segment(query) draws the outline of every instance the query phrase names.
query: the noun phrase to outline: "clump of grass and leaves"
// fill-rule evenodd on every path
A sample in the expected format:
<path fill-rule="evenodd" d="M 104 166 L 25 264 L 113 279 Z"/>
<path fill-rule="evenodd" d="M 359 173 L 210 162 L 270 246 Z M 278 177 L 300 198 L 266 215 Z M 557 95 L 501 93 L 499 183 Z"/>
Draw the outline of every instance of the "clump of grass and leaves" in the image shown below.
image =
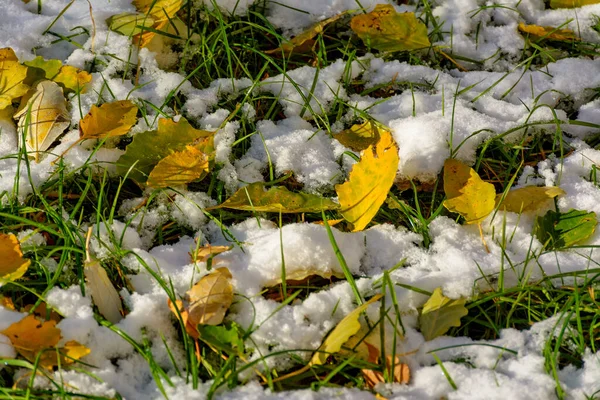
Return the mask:
<path fill-rule="evenodd" d="M 520 194 L 509 190 L 525 168 L 550 158 L 562 159 L 571 152 L 558 120 L 527 123 L 506 132 L 498 132 L 479 147 L 474 169 L 450 158 L 436 180 L 397 180 L 398 146 L 389 129 L 337 96 L 329 105 L 310 106 L 320 70 L 341 59 L 347 67 L 341 84 L 347 93 L 369 95 L 381 104 L 394 94 L 436 91 L 434 83 L 395 80 L 366 89 L 362 76 L 352 78 L 351 63 L 366 63 L 364 56 L 373 52 L 385 60 L 396 60 L 441 70 L 482 66 L 491 60 L 473 60 L 432 44 L 448 35 L 427 1 L 418 2 L 414 15 L 396 14 L 390 7 L 380 6 L 372 14 L 358 8 L 323 21 L 290 40 L 265 17 L 266 2 L 256 1 L 245 16 L 232 16 L 216 7 L 195 6 L 192 1 L 136 1 L 137 13 L 110 17 L 110 28 L 132 38 L 132 46 L 166 46 L 180 54 L 177 63 L 164 67 L 180 73 L 196 88 L 207 88 L 215 79 L 250 80 L 249 88 L 221 98 L 214 107 L 231 111 L 225 122 L 236 120 L 240 125 L 232 146 L 232 159 L 240 158 L 250 146 L 250 138 L 258 134 L 255 120 L 282 120 L 285 114 L 278 95 L 259 90 L 265 78 L 282 75 L 302 94 L 302 116 L 352 150 L 342 155 L 357 161 L 345 182 L 319 194 L 304 193 L 292 173 L 277 177 L 270 161 L 264 175 L 266 183 L 251 184 L 232 194 L 217 176 L 223 166 L 215 161 L 214 131 L 200 130 L 192 118 L 170 119 L 174 110 L 181 110 L 187 98 L 174 90 L 161 105 L 126 100 L 100 103 L 78 123 L 82 138 L 72 146 L 93 142 L 93 153 L 109 145 L 126 151 L 116 164 L 117 175 L 109 174 L 102 164 L 90 160 L 73 169 L 58 156 L 51 177 L 39 185 L 31 180 L 31 165 L 46 158 L 69 123 L 66 93 L 83 94 L 92 76 L 106 61 L 98 57 L 83 70 L 71 69 L 52 59 L 21 63 L 11 51 L 3 49 L 1 75 L 16 81 L 12 90 L 3 94 L 0 112 L 18 121 L 22 144 L 19 153 L 7 157 L 18 159 L 30 182 L 15 174 L 13 191 L 0 193 L 0 249 L 6 261 L 0 261 L 0 306 L 29 313 L 34 327 L 45 332 L 36 336 L 57 338 L 55 325 L 64 317 L 46 305 L 48 291 L 78 285 L 83 294 L 94 286 L 95 319 L 119 335 L 145 360 L 161 393 L 175 374 L 196 388 L 210 379 L 209 398 L 222 386 L 233 388 L 243 383 L 247 372 L 254 371 L 264 385 L 276 391 L 329 386 L 372 390 L 376 382 L 409 382 L 410 372 L 398 354 L 385 354 L 386 334 L 400 341 L 404 332 L 395 290 L 400 284 L 389 275 L 396 269 L 410 267 L 405 261 L 391 267 L 375 283 L 369 300 L 360 292 L 333 235 L 331 226 L 344 231 L 360 231 L 377 224 L 390 223 L 420 234 L 424 249 L 432 245 L 428 225 L 442 214 L 480 228 L 483 248 L 488 248 L 481 226 L 483 219 L 504 209 L 519 213 L 551 203 L 564 193 L 556 188 L 530 187 Z M 219 262 L 219 253 L 229 250 L 199 243 L 190 262 L 206 263 L 209 272 L 180 299 L 170 281 L 122 245 L 124 239 L 108 230 L 105 256 L 99 261 L 89 255 L 90 236 L 100 240 L 99 228 L 123 219 L 118 212 L 125 202 L 145 197 L 134 209 L 141 215 L 160 201 L 170 201 L 180 187 L 204 192 L 219 205 L 201 211 L 223 228 L 249 218 L 266 218 L 281 226 L 298 221 L 323 223 L 345 274 L 286 278 L 285 264 L 280 277 L 260 295 L 286 306 L 342 281 L 350 284 L 358 306 L 331 331 L 318 349 L 296 349 L 255 356 L 251 335 L 260 325 L 247 329 L 224 318 L 234 300 L 230 271 Z M 569 249 L 583 253 L 592 249 L 582 244 L 596 230 L 596 214 L 583 210 L 563 212 L 556 208 L 537 218 L 536 233 L 544 248 L 541 253 L 532 250 L 524 265 L 517 265 L 504 253 L 502 271 L 493 276 L 483 274 L 471 299 L 447 299 L 438 288 L 432 293 L 416 287 L 405 287 L 430 298 L 420 312 L 420 328 L 428 340 L 443 334 L 488 340 L 497 339 L 504 328 L 527 330 L 532 324 L 556 317 L 543 351 L 547 372 L 556 379 L 556 395 L 565 397 L 557 371 L 567 365 L 581 366 L 585 350 L 599 351 L 598 269 L 590 256 L 588 270 L 530 279 L 541 255 Z M 33 352 L 16 346 L 18 357 L 0 361 L 0 394 L 12 398 L 95 398 L 61 383 L 54 372 L 69 367 L 95 378 L 93 365 L 85 364 L 85 349 L 75 342 L 59 348 L 55 340 L 40 340 Z M 163 338 L 171 363 L 159 363 L 152 354 L 152 343 L 147 334 L 136 340 L 115 325 L 128 311 L 116 293 L 121 290 L 134 291 L 126 275 L 135 273 L 122 260 L 133 256 L 166 292 L 186 365 L 177 363 L 168 342 Z M 560 27 L 523 27 L 526 43 L 521 59 L 514 62 L 525 71 L 541 67 L 561 57 L 596 57 L 597 46 Z M 156 225 L 151 246 L 174 243 L 194 231 L 173 219 Z M 287 73 L 305 66 L 316 68 L 315 82 L 306 92 Z M 266 358 L 285 355 L 298 364 L 288 372 L 266 368 Z M 402 26 L 412 33 L 404 37 L 379 37 L 372 27 L 382 30 Z M 126 66 L 120 77 L 134 83 L 141 72 L 136 64 L 123 59 Z M 379 304 L 379 319 L 362 321 L 361 314 L 369 305 Z M 157 128 L 128 136 L 138 117 Z M 52 32 L 52 23 L 45 33 L 76 46 L 80 31 L 68 38 Z M 356 123 L 345 122 L 345 131 L 331 127 L 353 111 Z M 561 103 L 569 118 L 576 117 L 568 98 Z M 506 232 L 495 233 L 495 244 L 506 246 Z M 43 390 L 33 384 L 38 375 L 50 382 Z M 242 112 L 245 106 L 256 110 L 256 118 L 245 118 Z M 111 301 L 96 298 L 101 290 L 111 291 Z M 517 141 L 504 140 L 516 131 L 526 131 Z M 35 245 L 27 238 L 41 235 L 45 244 Z M 439 361 L 451 387 L 457 386 Z M 590 145 L 597 147 L 598 138 L 591 138 Z M 29 182 L 32 192 L 21 192 Z M 595 168 L 589 178 L 596 184 Z M 149 122 L 158 115 L 158 125 Z M 240 245 L 232 235 L 232 246 Z"/>

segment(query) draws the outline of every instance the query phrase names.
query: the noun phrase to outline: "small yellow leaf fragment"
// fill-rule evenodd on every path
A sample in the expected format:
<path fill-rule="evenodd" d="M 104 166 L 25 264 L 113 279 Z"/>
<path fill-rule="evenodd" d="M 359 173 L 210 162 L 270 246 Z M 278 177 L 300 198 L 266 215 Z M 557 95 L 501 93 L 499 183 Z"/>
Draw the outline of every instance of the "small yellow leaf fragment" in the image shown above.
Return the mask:
<path fill-rule="evenodd" d="M 46 151 L 50 146 L 70 124 L 70 117 L 66 107 L 66 99 L 64 98 L 63 91 L 58 84 L 51 81 L 43 81 L 37 84 L 35 91 L 28 92 L 28 101 L 24 104 L 22 103 L 14 118 L 19 120 L 18 124 L 21 135 L 24 131 L 26 135 L 26 147 L 29 152 L 35 153 L 36 159 L 40 156 L 38 153 Z"/>
<path fill-rule="evenodd" d="M 444 165 L 444 190 L 448 199 L 443 204 L 449 211 L 458 213 L 464 217 L 467 224 L 479 223 L 494 210 L 496 193 L 493 185 L 487 182 L 484 182 L 474 170 L 456 159 L 447 159 Z"/>
<path fill-rule="evenodd" d="M 371 299 L 355 309 L 343 318 L 329 334 L 316 353 L 315 352 L 308 365 L 308 366 L 324 364 L 330 355 L 339 352 L 343 345 L 354 335 L 359 331 L 361 326 L 359 320 L 360 315 L 373 303 L 381 298 L 381 293 L 372 297 Z"/>
<path fill-rule="evenodd" d="M 9 48 L 0 49 L 0 110 L 10 106 L 13 101 L 26 94 L 30 87 L 23 82 L 27 76 L 27 67 L 20 64 L 13 50 Z"/>
<path fill-rule="evenodd" d="M 153 30 L 160 30 L 165 27 L 181 8 L 183 4 L 183 0 L 134 0 L 133 4 L 139 12 L 145 14 L 154 20 L 152 27 Z M 151 31 L 145 31 L 140 34 L 136 34 L 133 38 L 133 43 L 141 47 L 147 46 L 155 35 L 155 32 Z"/>
<path fill-rule="evenodd" d="M 446 333 L 452 327 L 459 327 L 461 318 L 468 314 L 468 310 L 465 306 L 466 300 L 462 298 L 453 300 L 443 295 L 441 288 L 436 288 L 431 296 L 425 304 L 419 317 L 420 329 L 426 340 L 431 340 Z"/>
<path fill-rule="evenodd" d="M 565 195 L 565 191 L 558 187 L 546 187 L 528 186 L 525 187 L 509 191 L 502 201 L 502 194 L 498 194 L 496 197 L 496 203 L 499 204 L 499 209 L 518 213 L 536 211 L 544 206 L 552 199 L 560 195 Z"/>
<path fill-rule="evenodd" d="M 414 13 L 410 12 L 402 13 L 397 13 L 392 5 L 388 4 L 378 4 L 372 12 L 358 15 L 352 18 L 350 26 L 353 31 L 365 42 L 369 43 L 371 47 L 381 51 L 402 51 L 419 49 L 431 46 L 428 38 L 426 25 L 417 19 Z"/>
<path fill-rule="evenodd" d="M 91 352 L 89 348 L 77 342 L 72 340 L 65 343 L 63 347 L 59 349 L 61 356 L 61 365 L 65 365 L 71 364 L 78 360 L 87 355 Z"/>
<path fill-rule="evenodd" d="M 209 244 L 198 248 L 199 249 L 194 249 L 193 253 L 190 254 L 192 262 L 206 262 L 210 258 L 214 257 L 214 256 L 230 250 L 232 249 L 232 246 L 213 246 Z"/>
<path fill-rule="evenodd" d="M 67 92 L 85 93 L 86 89 L 86 85 L 92 80 L 92 76 L 88 72 L 80 70 L 72 66 L 66 65 L 60 69 L 58 74 L 53 79 L 53 81 L 61 85 L 65 90 Z"/>
<path fill-rule="evenodd" d="M 315 42 L 313 38 L 324 31 L 324 28 L 331 23 L 339 19 L 345 13 L 342 13 L 318 22 L 306 30 L 291 39 L 287 42 L 282 44 L 279 48 L 266 51 L 267 54 L 274 54 L 281 53 L 288 55 L 293 52 L 300 53 L 308 52 L 313 46 Z"/>
<path fill-rule="evenodd" d="M 89 113 L 83 119 L 80 123 L 80 135 L 81 139 L 99 139 L 109 137 L 118 136 L 126 134 L 137 121 L 137 106 L 128 100 L 123 100 L 104 104 L 99 107 L 93 105 Z"/>
<path fill-rule="evenodd" d="M 210 169 L 210 159 L 211 155 L 205 153 L 196 146 L 187 145 L 184 150 L 175 152 L 164 158 L 158 162 L 149 175 L 147 183 L 150 187 L 161 188 L 186 184 L 190 182 L 204 178 L 208 173 Z"/>
<path fill-rule="evenodd" d="M 536 39 L 545 39 L 559 41 L 578 41 L 580 40 L 575 34 L 572 30 L 566 29 L 560 29 L 552 27 L 545 26 L 531 25 L 527 25 L 523 23 L 519 23 L 518 28 L 519 32 L 525 33 L 532 37 Z"/>
<path fill-rule="evenodd" d="M 217 325 L 221 324 L 227 311 L 233 302 L 233 288 L 231 284 L 232 275 L 226 267 L 221 267 L 201 278 L 199 282 L 190 289 L 187 293 L 189 300 L 189 308 L 188 306 L 189 320 L 193 326 L 200 324 L 213 325 Z"/>
<path fill-rule="evenodd" d="M 18 239 L 14 234 L 0 234 L 0 287 L 4 282 L 13 281 L 22 277 L 27 270 L 30 264 L 30 259 L 24 259 Z"/>
<path fill-rule="evenodd" d="M 365 228 L 378 211 L 380 207 L 385 201 L 396 176 L 399 161 L 398 148 L 389 131 L 385 130 L 380 130 L 381 137 L 378 143 L 370 146 L 364 150 L 358 163 L 354 165 L 346 182 L 340 185 L 335 185 L 341 207 L 341 215 L 354 226 L 353 231 L 359 231 Z"/>
<path fill-rule="evenodd" d="M 84 274 L 89 288 L 91 292 L 92 300 L 97 307 L 100 314 L 109 321 L 114 324 L 118 323 L 122 318 L 124 312 L 119 294 L 110 280 L 106 271 L 97 260 L 90 260 L 85 262 L 84 267 Z"/>

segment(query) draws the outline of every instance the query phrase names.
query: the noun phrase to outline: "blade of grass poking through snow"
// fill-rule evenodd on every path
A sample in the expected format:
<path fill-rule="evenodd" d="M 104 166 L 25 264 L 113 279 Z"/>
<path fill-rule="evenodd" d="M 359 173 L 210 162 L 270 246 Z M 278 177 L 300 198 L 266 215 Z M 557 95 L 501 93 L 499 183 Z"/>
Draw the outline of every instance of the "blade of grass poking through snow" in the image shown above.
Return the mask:
<path fill-rule="evenodd" d="M 322 210 L 322 219 L 327 232 L 328 237 L 345 277 L 353 292 L 356 300 L 359 305 L 362 305 L 364 301 L 357 286 L 353 276 L 339 247 L 336 241 L 331 228 L 329 224 L 326 216 L 324 210 Z"/>

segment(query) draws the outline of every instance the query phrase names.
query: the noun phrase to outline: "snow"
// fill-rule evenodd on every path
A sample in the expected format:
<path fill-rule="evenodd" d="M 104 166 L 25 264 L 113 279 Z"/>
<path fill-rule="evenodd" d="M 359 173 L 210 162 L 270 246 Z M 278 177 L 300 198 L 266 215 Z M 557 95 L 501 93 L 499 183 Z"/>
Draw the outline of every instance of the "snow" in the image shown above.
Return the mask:
<path fill-rule="evenodd" d="M 533 134 L 555 135 L 562 128 L 573 151 L 563 159 L 550 158 L 526 167 L 516 184 L 558 185 L 567 193 L 558 200 L 560 210 L 583 209 L 600 213 L 600 189 L 590 177 L 600 162 L 600 152 L 580 141 L 600 132 L 600 103 L 594 92 L 600 85 L 600 58 L 562 58 L 540 69 L 526 69 L 517 63 L 526 44 L 516 28 L 519 23 L 569 27 L 591 43 L 600 43 L 598 33 L 591 28 L 600 12 L 600 4 L 573 9 L 546 10 L 541 0 L 502 1 L 452 0 L 432 3 L 433 13 L 442 24 L 438 45 L 482 63 L 459 61 L 468 71 L 436 69 L 380 59 L 370 53 L 348 64 L 340 59 L 321 69 L 308 65 L 256 82 L 223 78 L 197 89 L 182 74 L 161 69 L 177 55 L 132 50 L 129 38 L 107 30 L 105 19 L 113 14 L 135 11 L 129 0 L 91 1 L 44 0 L 39 14 L 37 1 L 0 0 L 0 47 L 12 47 L 22 62 L 40 54 L 83 69 L 93 61 L 100 66 L 87 92 L 69 99 L 71 125 L 56 147 L 38 163 L 19 162 L 16 125 L 10 119 L 0 118 L 0 201 L 22 200 L 54 176 L 60 154 L 68 173 L 91 167 L 115 175 L 114 163 L 124 151 L 112 148 L 95 149 L 91 142 L 70 148 L 79 139 L 77 124 L 95 103 L 124 99 L 153 105 L 170 117 L 180 112 L 200 129 L 215 130 L 216 161 L 221 168 L 217 177 L 229 194 L 248 183 L 263 181 L 272 167 L 276 179 L 291 171 L 304 192 L 328 193 L 346 177 L 353 161 L 342 154 L 348 150 L 330 136 L 367 114 L 388 127 L 399 146 L 398 178 L 430 181 L 436 178 L 450 153 L 471 164 L 480 145 L 497 136 L 516 143 Z M 128 313 L 115 327 L 139 343 L 148 342 L 148 350 L 174 386 L 162 381 L 169 398 L 204 399 L 213 384 L 208 380 L 195 389 L 174 371 L 185 366 L 185 357 L 163 287 L 153 276 L 158 275 L 180 296 L 209 271 L 205 262 L 192 262 L 190 254 L 197 242 L 234 246 L 213 261 L 230 269 L 236 300 L 226 318 L 251 333 L 246 343 L 251 361 L 286 350 L 306 360 L 320 345 L 328 332 L 357 306 L 350 284 L 341 281 L 286 305 L 264 298 L 260 292 L 281 282 L 283 263 L 288 280 L 313 275 L 343 277 L 344 273 L 323 226 L 301 222 L 279 226 L 258 217 L 222 228 L 203 211 L 216 203 L 206 192 L 182 191 L 148 192 L 124 202 L 112 222 L 82 221 L 80 234 L 92 227 L 91 253 L 100 260 L 119 258 L 132 288 L 120 291 Z M 449 298 L 470 297 L 496 286 L 502 270 L 505 288 L 558 273 L 583 272 L 600 261 L 596 248 L 546 252 L 533 233 L 534 216 L 500 212 L 487 218 L 482 225 L 489 252 L 482 245 L 478 229 L 441 216 L 428 223 L 429 246 L 425 248 L 422 235 L 386 223 L 361 232 L 343 233 L 332 227 L 334 237 L 362 296 L 370 297 L 381 289 L 383 272 L 403 262 L 390 274 L 406 331 L 395 347 L 411 368 L 412 378 L 409 385 L 381 384 L 376 390 L 392 399 L 556 398 L 556 378 L 569 399 L 584 399 L 600 390 L 600 353 L 586 348 L 581 369 L 569 364 L 552 377 L 546 370 L 544 347 L 566 323 L 557 316 L 534 324 L 527 330 L 503 329 L 494 341 L 441 337 L 427 343 L 418 330 L 417 314 L 428 296 L 406 288 L 413 287 L 430 292 L 439 286 Z M 91 297 L 78 286 L 51 289 L 44 299 L 61 314 L 62 343 L 75 339 L 92 350 L 83 361 L 94 366 L 93 376 L 74 370 L 60 371 L 60 382 L 86 395 L 132 398 L 163 398 L 146 361 L 122 336 L 95 321 Z M 287 37 L 336 14 L 361 8 L 355 0 L 324 0 L 317 2 L 278 1 L 266 3 L 266 18 Z M 373 393 L 341 388 L 273 393 L 260 385 L 252 371 L 242 375 L 244 384 L 232 390 L 219 388 L 216 399 L 375 399 Z M 217 108 L 221 99 L 233 100 L 248 94 L 275 98 L 283 108 L 283 119 L 261 121 L 252 105 L 242 104 L 242 113 L 229 121 L 230 110 Z M 261 5 L 249 0 L 194 1 L 194 7 L 218 7 L 221 12 L 242 15 Z M 195 233 L 169 245 L 151 247 L 157 231 L 171 221 Z M 348 95 L 346 82 L 361 79 L 366 89 L 386 84 L 399 93 L 382 99 L 359 93 Z M 237 159 L 232 150 L 243 119 L 256 123 L 246 152 Z M 26 255 L 47 242 L 38 231 L 18 231 Z M 266 358 L 257 368 L 282 370 L 295 366 L 290 353 Z M 42 34 L 62 11 L 51 30 L 59 34 L 82 33 L 74 38 L 82 48 L 63 42 L 50 44 L 54 37 Z M 131 134 L 154 128 L 160 114 L 150 106 L 146 118 L 140 119 Z M 0 332 L 26 315 L 0 307 Z M 350 106 L 344 116 L 328 125 L 321 117 L 334 106 L 346 103 Z M 7 337 L 0 333 L 0 357 L 11 358 L 17 354 Z M 177 92 L 184 100 L 180 111 L 165 106 Z M 437 354 L 458 389 L 454 390 L 430 352 Z M 379 319 L 379 301 L 367 313 L 370 320 Z M 52 272 L 58 267 L 55 259 L 39 261 Z M 600 231 L 585 243 L 592 246 L 600 245 Z M 360 5 L 369 11 L 379 2 L 363 0 Z M 391 325 L 387 325 L 386 346 L 391 347 Z M 569 115 L 560 102 L 566 100 L 572 103 Z M 400 11 L 414 10 L 414 5 L 395 6 Z M 555 283 L 573 284 L 572 277 Z M 94 32 L 89 37 L 77 25 Z M 39 377 L 36 386 L 49 385 Z"/>

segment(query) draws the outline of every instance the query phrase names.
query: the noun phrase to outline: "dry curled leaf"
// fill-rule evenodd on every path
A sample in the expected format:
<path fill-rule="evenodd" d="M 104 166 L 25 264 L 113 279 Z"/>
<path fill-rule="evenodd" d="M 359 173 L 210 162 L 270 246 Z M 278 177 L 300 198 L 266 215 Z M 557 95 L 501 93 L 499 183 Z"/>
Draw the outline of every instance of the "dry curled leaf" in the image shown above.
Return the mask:
<path fill-rule="evenodd" d="M 448 199 L 443 204 L 449 211 L 458 213 L 464 217 L 467 224 L 472 224 L 479 223 L 494 210 L 496 193 L 493 185 L 483 181 L 475 171 L 463 163 L 455 159 L 447 159 L 444 165 L 444 190 Z"/>
<path fill-rule="evenodd" d="M 532 37 L 536 39 L 545 39 L 559 41 L 567 41 L 571 42 L 580 40 L 575 34 L 572 30 L 566 29 L 560 29 L 552 27 L 545 26 L 531 25 L 527 25 L 523 23 L 519 23 L 518 28 L 519 32 L 525 33 Z"/>
<path fill-rule="evenodd" d="M 365 228 L 378 211 L 380 207 L 385 201 L 396 176 L 399 161 L 398 148 L 389 131 L 380 130 L 381 138 L 377 144 L 369 146 L 362 154 L 359 162 L 354 165 L 346 182 L 335 187 L 341 207 L 341 215 L 354 226 L 353 231 L 359 231 Z"/>
<path fill-rule="evenodd" d="M 14 234 L 6 234 L 0 233 L 0 286 L 6 282 L 13 281 L 22 277 L 25 273 L 30 265 L 31 261 L 28 259 L 24 259 L 18 239 Z"/>
<path fill-rule="evenodd" d="M 400 359 L 397 354 L 392 360 L 392 355 L 388 355 L 386 358 L 386 374 L 391 382 L 395 383 L 408 384 L 410 380 L 410 370 L 408 365 L 400 362 Z M 386 382 L 384 374 L 380 371 L 371 369 L 362 369 L 361 371 L 367 386 L 372 389 L 378 384 Z M 378 348 L 365 341 L 365 344 L 368 349 L 369 354 L 368 361 L 374 364 L 379 364 L 380 353 Z"/>
<path fill-rule="evenodd" d="M 34 91 L 27 93 L 27 101 L 21 104 L 20 108 L 14 116 L 14 118 L 19 120 L 18 124 L 20 132 L 20 138 L 23 133 L 25 134 L 25 144 L 28 151 L 34 153 L 37 161 L 39 158 L 39 153 L 47 150 L 50 146 L 62 133 L 70 124 L 70 117 L 66 107 L 67 103 L 64 97 L 62 88 L 54 82 L 50 81 L 43 81 L 38 83 Z"/>
<path fill-rule="evenodd" d="M 381 51 L 400 51 L 413 50 L 428 47 L 431 45 L 428 38 L 426 25 L 417 19 L 414 13 L 410 12 L 402 13 L 397 13 L 392 5 L 388 4 L 378 4 L 372 12 L 358 15 L 352 18 L 350 27 L 365 43 L 369 43 L 371 47 Z"/>
<path fill-rule="evenodd" d="M 99 139 L 123 135 L 127 133 L 130 129 L 137 121 L 137 106 L 128 100 L 122 100 L 103 104 L 99 107 L 95 105 L 92 106 L 90 111 L 81 121 L 79 125 L 81 139 Z"/>
<path fill-rule="evenodd" d="M 120 296 L 111 282 L 105 269 L 101 266 L 99 261 L 90 259 L 85 262 L 84 267 L 84 273 L 88 287 L 91 293 L 91 297 L 99 312 L 104 318 L 114 324 L 118 323 L 121 320 L 124 313 Z"/>

